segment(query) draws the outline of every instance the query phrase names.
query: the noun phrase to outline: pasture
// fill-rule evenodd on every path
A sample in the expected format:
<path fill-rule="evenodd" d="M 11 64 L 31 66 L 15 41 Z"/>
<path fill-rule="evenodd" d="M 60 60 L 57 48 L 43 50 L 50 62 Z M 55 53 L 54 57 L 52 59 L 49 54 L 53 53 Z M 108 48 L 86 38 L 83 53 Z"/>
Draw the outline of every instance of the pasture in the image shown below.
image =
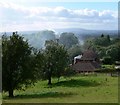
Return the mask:
<path fill-rule="evenodd" d="M 38 81 L 35 85 L 28 88 L 25 91 L 21 90 L 15 90 L 14 93 L 15 97 L 13 98 L 8 98 L 7 95 L 8 95 L 7 93 L 3 93 L 3 103 L 118 103 L 118 77 L 112 77 L 108 75 L 104 74 L 103 74 L 96 75 L 90 75 L 86 76 L 78 75 L 71 77 L 67 78 L 61 77 L 60 81 L 58 82 L 56 78 L 52 78 L 52 86 L 49 87 L 47 84 L 47 80 L 42 81 Z"/>
<path fill-rule="evenodd" d="M 1 105 L 2 101 L 2 95 L 0 91 L 0 105 Z"/>

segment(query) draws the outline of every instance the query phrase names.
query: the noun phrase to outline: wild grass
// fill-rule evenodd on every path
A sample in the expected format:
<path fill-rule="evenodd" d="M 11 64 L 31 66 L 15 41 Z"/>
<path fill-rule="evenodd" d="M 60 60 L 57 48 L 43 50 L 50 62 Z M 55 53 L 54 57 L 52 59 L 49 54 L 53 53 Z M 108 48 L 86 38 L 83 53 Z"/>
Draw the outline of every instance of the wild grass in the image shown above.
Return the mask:
<path fill-rule="evenodd" d="M 77 75 L 70 78 L 64 78 L 62 77 L 58 83 L 56 78 L 53 78 L 52 81 L 52 86 L 48 86 L 47 83 L 47 81 L 38 81 L 35 85 L 30 87 L 26 90 L 25 91 L 19 90 L 15 90 L 14 95 L 16 96 L 13 98 L 8 98 L 7 95 L 8 95 L 7 93 L 3 93 L 3 103 L 118 103 L 118 77 L 113 77 L 102 74 L 103 75 L 96 75 L 98 76 L 92 75 L 85 76 L 79 75 Z"/>
<path fill-rule="evenodd" d="M 2 104 L 2 95 L 0 91 L 0 105 Z"/>
<path fill-rule="evenodd" d="M 115 65 L 102 65 L 102 68 L 111 69 L 115 69 Z"/>

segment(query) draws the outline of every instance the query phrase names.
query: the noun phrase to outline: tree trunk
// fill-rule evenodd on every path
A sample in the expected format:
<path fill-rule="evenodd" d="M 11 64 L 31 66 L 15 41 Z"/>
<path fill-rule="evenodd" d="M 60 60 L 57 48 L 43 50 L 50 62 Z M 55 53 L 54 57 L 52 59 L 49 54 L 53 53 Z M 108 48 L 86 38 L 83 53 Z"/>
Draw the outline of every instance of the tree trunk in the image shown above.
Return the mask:
<path fill-rule="evenodd" d="M 48 85 L 51 85 L 51 77 L 49 77 L 48 81 Z"/>
<path fill-rule="evenodd" d="M 53 84 L 51 82 L 51 69 L 48 74 L 48 85 L 49 85 Z"/>
<path fill-rule="evenodd" d="M 60 77 L 58 77 L 58 83 L 60 81 Z"/>
<path fill-rule="evenodd" d="M 14 97 L 13 93 L 13 89 L 10 89 L 9 92 L 9 97 Z"/>

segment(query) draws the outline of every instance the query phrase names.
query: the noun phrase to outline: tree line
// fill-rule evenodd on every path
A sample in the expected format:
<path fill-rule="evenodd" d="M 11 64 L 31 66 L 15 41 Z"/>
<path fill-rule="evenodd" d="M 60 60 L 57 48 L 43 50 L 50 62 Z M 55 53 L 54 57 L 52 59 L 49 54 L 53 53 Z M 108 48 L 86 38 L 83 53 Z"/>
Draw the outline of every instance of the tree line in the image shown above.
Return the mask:
<path fill-rule="evenodd" d="M 103 64 L 115 64 L 116 61 L 120 61 L 120 39 L 119 37 L 113 38 L 112 38 L 108 35 L 106 35 L 102 34 L 102 35 L 96 38 L 86 40 L 85 44 L 83 45 L 88 47 L 89 46 L 90 46 L 98 53 L 99 57 L 101 60 Z"/>

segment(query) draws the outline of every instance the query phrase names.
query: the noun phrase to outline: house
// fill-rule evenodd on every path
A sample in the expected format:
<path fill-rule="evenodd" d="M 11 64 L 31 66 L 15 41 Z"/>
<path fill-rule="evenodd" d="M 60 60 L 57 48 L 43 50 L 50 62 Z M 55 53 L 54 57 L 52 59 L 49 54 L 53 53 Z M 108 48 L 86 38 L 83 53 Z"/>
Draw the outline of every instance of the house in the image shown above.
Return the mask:
<path fill-rule="evenodd" d="M 73 70 L 79 73 L 84 72 L 93 72 L 97 70 L 95 69 L 99 69 L 101 66 L 100 67 L 100 63 L 97 53 L 92 49 L 88 49 L 81 55 L 77 55 L 79 56 L 74 57 L 74 62 L 72 66 Z"/>

